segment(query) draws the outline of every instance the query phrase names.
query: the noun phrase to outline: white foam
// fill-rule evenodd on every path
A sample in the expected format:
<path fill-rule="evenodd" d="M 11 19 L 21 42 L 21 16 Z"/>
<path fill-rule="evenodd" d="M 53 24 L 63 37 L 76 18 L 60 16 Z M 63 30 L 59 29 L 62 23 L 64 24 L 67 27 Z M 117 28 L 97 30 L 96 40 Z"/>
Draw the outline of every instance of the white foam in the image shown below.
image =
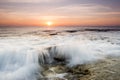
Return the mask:
<path fill-rule="evenodd" d="M 37 59 L 38 55 L 37 52 L 34 50 L 32 50 L 29 48 L 24 47 L 23 45 L 23 48 L 21 44 L 21 46 L 13 45 L 15 44 L 8 45 L 9 44 L 11 43 L 8 43 L 7 46 L 5 45 L 6 46 L 2 46 L 4 47 L 0 49 L 0 80 L 36 80 L 36 76 L 39 74 L 39 70 L 41 70 L 40 66 L 38 64 L 38 57 Z"/>
<path fill-rule="evenodd" d="M 109 44 L 111 43 L 106 43 L 98 42 L 92 41 L 94 42 L 88 41 L 84 41 L 81 43 L 75 42 L 70 44 L 66 44 L 61 46 L 56 47 L 55 51 L 55 55 L 53 56 L 58 57 L 64 57 L 69 60 L 67 61 L 69 62 L 68 65 L 71 66 L 79 64 L 83 64 L 95 61 L 106 58 L 108 56 L 120 56 L 120 46 Z"/>
<path fill-rule="evenodd" d="M 56 56 L 60 57 L 64 57 L 68 59 L 68 66 L 73 66 L 79 64 L 83 64 L 96 61 L 100 59 L 104 59 L 107 56 L 120 56 L 120 46 L 116 44 L 112 44 L 103 40 L 93 40 L 95 41 L 89 40 L 92 38 L 87 36 L 89 35 L 79 34 L 78 33 L 74 35 L 72 34 L 68 34 L 68 33 L 63 36 L 64 35 L 59 35 L 51 37 L 47 36 L 43 37 L 35 36 L 30 36 L 15 37 L 11 37 L 0 39 L 0 80 L 36 80 L 37 78 L 35 77 L 40 76 L 39 70 L 42 70 L 39 64 L 39 57 L 43 64 L 44 62 L 44 56 L 39 56 L 42 55 L 42 54 L 48 57 L 46 57 L 50 62 L 52 61 L 52 57 Z M 56 49 L 53 47 L 51 52 L 52 56 L 50 55 L 48 50 L 44 48 L 50 47 L 52 46 L 56 46 Z M 97 36 L 99 37 L 99 35 Z M 110 35 L 109 37 L 111 37 Z M 97 38 L 99 39 L 101 38 Z"/>

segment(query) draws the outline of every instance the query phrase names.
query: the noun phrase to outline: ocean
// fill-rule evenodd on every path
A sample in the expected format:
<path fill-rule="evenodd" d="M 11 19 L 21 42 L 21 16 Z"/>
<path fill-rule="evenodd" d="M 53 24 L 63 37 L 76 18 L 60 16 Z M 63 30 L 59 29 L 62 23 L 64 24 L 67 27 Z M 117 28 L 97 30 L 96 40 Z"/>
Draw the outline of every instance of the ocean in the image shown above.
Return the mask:
<path fill-rule="evenodd" d="M 108 57 L 120 57 L 120 27 L 109 27 L 111 26 L 105 27 L 101 27 L 97 26 L 99 27 L 0 27 L 0 80 L 36 80 L 40 79 L 40 80 L 47 77 L 48 79 L 52 77 L 58 77 L 64 80 L 64 76 L 68 73 L 64 73 L 52 75 L 48 75 L 46 76 L 41 73 L 45 70 L 43 66 L 47 66 L 55 64 L 59 62 L 64 62 L 65 66 L 70 67 L 78 65 L 94 63 L 95 62 L 106 59 Z"/>

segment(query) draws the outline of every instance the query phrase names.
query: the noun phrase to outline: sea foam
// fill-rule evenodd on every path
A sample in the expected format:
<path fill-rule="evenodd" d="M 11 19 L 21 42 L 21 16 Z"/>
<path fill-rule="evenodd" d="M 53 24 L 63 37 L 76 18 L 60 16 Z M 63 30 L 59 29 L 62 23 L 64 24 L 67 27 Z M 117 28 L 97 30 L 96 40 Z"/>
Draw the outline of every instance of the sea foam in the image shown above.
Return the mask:
<path fill-rule="evenodd" d="M 100 40 L 100 38 L 97 39 L 99 40 L 91 40 L 92 37 L 96 37 L 89 34 L 90 36 L 78 33 L 76 34 L 63 33 L 65 34 L 53 36 L 43 36 L 45 37 L 37 36 L 30 36 L 30 35 L 19 37 L 13 37 L 1 38 L 0 41 L 0 80 L 37 80 L 37 78 L 42 77 L 43 77 L 41 73 L 42 69 L 42 65 L 49 64 L 54 64 L 55 58 L 65 59 L 66 63 L 65 64 L 70 67 L 75 65 L 91 63 L 105 58 L 109 56 L 120 56 L 120 47 L 119 45 L 114 43 L 108 42 L 105 40 Z M 111 38 L 113 36 L 109 35 L 109 38 L 113 40 L 115 40 Z M 100 34 L 94 33 L 99 37 Z"/>

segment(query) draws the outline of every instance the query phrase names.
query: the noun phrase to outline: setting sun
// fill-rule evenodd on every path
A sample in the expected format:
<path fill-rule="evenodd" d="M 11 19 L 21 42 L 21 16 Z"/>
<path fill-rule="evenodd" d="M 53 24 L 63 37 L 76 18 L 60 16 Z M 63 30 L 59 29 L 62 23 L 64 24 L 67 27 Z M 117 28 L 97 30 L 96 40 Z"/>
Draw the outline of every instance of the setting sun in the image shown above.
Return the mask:
<path fill-rule="evenodd" d="M 49 26 L 51 26 L 53 23 L 54 22 L 48 21 L 46 24 Z"/>

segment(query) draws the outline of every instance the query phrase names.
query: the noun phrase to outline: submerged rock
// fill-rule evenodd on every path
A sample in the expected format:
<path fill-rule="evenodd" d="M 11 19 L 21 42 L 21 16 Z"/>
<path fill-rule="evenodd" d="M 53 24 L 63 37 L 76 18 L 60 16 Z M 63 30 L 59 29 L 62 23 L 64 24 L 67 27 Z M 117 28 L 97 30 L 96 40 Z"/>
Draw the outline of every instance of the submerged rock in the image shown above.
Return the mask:
<path fill-rule="evenodd" d="M 47 80 L 80 80 L 80 78 L 86 76 L 86 75 L 90 75 L 90 71 L 83 66 L 82 65 L 78 65 L 73 67 L 69 67 L 64 65 L 59 64 L 61 65 L 47 65 L 42 73 L 45 78 L 47 78 Z"/>
<path fill-rule="evenodd" d="M 67 72 L 74 74 L 81 74 L 85 75 L 90 74 L 90 71 L 83 66 L 79 65 L 69 68 L 67 68 Z"/>
<path fill-rule="evenodd" d="M 58 62 L 62 62 L 65 61 L 65 58 L 54 57 L 54 60 Z"/>
<path fill-rule="evenodd" d="M 87 69 L 85 65 L 75 65 L 72 67 L 67 65 L 67 63 L 69 63 L 70 56 L 69 58 L 69 56 L 65 56 L 63 53 L 62 55 L 58 54 L 57 49 L 56 51 L 56 46 L 52 46 L 54 47 L 49 47 L 46 49 L 49 53 L 48 55 L 46 51 L 42 52 L 39 58 L 39 61 L 42 67 L 44 68 L 42 72 L 40 73 L 44 76 L 42 77 L 44 78 L 40 79 L 41 80 L 43 79 L 44 80 L 79 80 L 80 78 L 90 74 L 91 72 L 90 73 L 89 69 Z"/>
<path fill-rule="evenodd" d="M 82 65 L 79 65 L 75 66 L 66 68 L 67 72 L 68 73 L 69 73 L 66 77 L 65 75 L 66 79 L 71 80 L 80 80 L 81 78 L 91 74 L 92 73 L 88 70 L 90 69 L 84 68 L 86 67 Z"/>
<path fill-rule="evenodd" d="M 50 33 L 49 35 L 54 36 L 52 35 L 57 35 L 57 33 Z"/>

